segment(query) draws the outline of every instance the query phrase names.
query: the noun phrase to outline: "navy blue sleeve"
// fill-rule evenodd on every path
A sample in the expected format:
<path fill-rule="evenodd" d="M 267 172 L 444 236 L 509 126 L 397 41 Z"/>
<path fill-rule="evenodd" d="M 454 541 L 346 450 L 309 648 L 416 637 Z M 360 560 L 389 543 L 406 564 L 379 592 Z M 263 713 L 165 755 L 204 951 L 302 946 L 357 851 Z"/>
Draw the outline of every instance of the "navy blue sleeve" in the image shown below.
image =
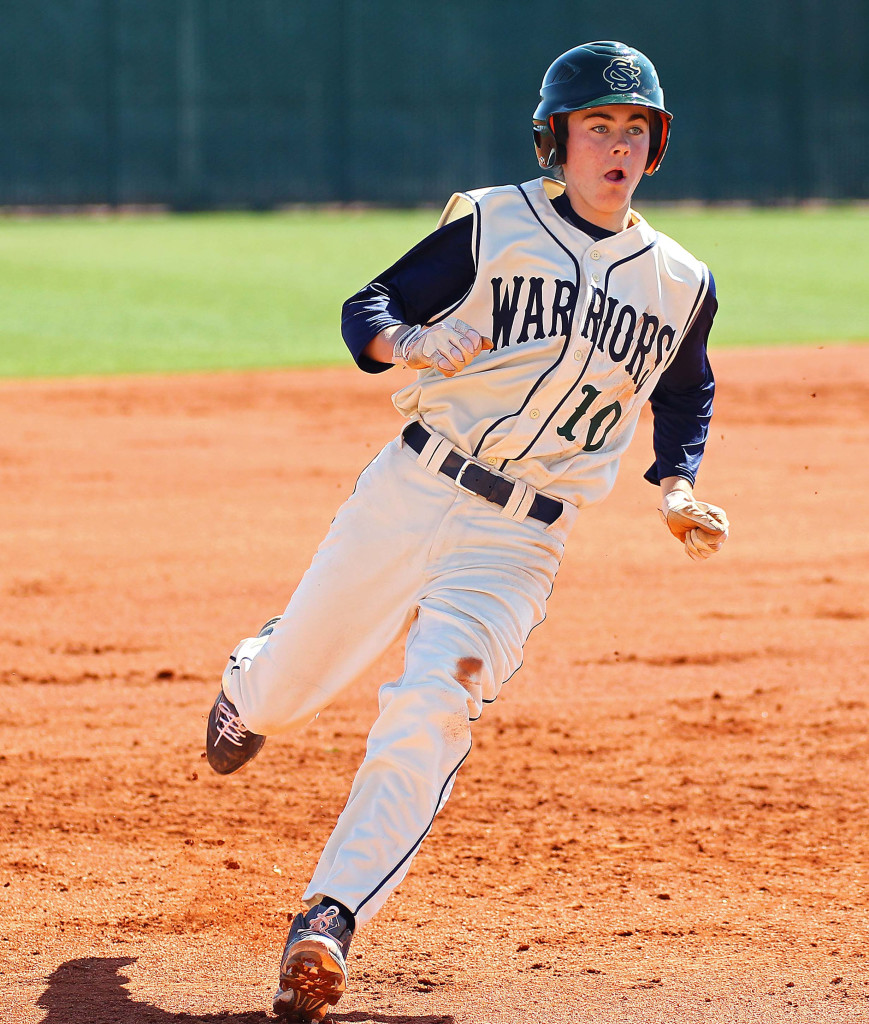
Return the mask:
<path fill-rule="evenodd" d="M 371 360 L 362 353 L 371 340 L 382 330 L 397 323 L 423 324 L 458 303 L 470 290 L 476 274 L 473 246 L 473 217 L 469 214 L 441 227 L 417 244 L 395 264 L 383 272 L 343 304 L 341 328 L 344 341 L 360 369 L 374 374 L 390 368 L 392 364 Z"/>
<path fill-rule="evenodd" d="M 696 319 L 682 341 L 674 359 L 662 375 L 650 397 L 654 421 L 653 438 L 655 461 L 645 474 L 645 479 L 654 484 L 669 476 L 681 476 L 694 484 L 707 439 L 712 411 L 715 384 L 707 353 L 708 338 L 718 306 L 714 281 L 710 274 L 710 286 Z"/>

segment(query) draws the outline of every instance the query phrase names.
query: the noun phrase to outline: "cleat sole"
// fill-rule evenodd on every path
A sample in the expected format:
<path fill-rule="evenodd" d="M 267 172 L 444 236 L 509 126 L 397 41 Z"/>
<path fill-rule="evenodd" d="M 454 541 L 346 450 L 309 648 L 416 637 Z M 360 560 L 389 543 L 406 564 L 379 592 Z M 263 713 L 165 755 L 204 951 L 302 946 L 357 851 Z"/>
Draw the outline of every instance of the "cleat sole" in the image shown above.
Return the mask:
<path fill-rule="evenodd" d="M 317 1022 L 322 1020 L 333 1006 L 337 1004 L 346 989 L 347 979 L 346 970 L 341 962 L 334 956 L 326 943 L 315 939 L 305 939 L 295 942 L 287 958 L 281 965 L 279 989 L 274 998 L 273 1011 L 288 1020 L 303 1022 Z"/>

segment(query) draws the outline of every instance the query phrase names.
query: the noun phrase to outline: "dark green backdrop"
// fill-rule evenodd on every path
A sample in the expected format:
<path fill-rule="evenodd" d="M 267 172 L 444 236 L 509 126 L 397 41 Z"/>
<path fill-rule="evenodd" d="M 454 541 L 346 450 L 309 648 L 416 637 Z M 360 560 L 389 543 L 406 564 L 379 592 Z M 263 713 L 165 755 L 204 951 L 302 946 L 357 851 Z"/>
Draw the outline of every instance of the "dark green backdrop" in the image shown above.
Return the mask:
<path fill-rule="evenodd" d="M 671 148 L 661 173 L 641 187 L 644 198 L 763 201 L 869 197 L 868 0 L 620 0 L 619 5 L 518 0 L 165 0 L 4 0 L 0 10 L 0 204 L 164 203 L 179 207 L 261 205 L 311 201 L 441 202 L 452 190 L 537 176 L 529 125 L 543 71 L 558 53 L 586 39 L 619 38 L 647 52 L 657 64 L 674 122 Z"/>

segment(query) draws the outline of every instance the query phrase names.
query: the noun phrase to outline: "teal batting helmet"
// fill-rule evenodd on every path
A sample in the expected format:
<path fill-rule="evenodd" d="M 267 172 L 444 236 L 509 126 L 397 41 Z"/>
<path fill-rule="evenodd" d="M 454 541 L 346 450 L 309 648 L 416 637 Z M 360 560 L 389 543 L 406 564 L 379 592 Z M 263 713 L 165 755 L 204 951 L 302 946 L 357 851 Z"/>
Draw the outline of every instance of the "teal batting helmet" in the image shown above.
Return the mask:
<path fill-rule="evenodd" d="M 534 142 L 540 166 L 547 169 L 565 162 L 566 118 L 571 111 L 616 104 L 632 104 L 644 106 L 655 112 L 650 119 L 650 147 L 645 172 L 651 175 L 658 169 L 667 148 L 671 115 L 664 106 L 664 98 L 655 67 L 649 59 L 638 50 L 616 41 L 595 41 L 574 47 L 557 58 L 546 71 L 540 90 L 541 100 L 533 116 Z"/>

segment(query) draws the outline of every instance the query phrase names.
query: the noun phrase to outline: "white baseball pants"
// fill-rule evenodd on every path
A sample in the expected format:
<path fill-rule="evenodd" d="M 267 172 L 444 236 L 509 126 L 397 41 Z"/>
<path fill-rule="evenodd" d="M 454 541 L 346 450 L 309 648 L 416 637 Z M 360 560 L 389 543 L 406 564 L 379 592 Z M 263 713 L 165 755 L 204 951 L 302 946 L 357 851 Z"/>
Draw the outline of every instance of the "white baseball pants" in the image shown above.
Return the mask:
<path fill-rule="evenodd" d="M 245 640 L 236 648 L 223 676 L 223 689 L 252 731 L 271 736 L 306 724 L 407 630 L 405 671 L 379 690 L 380 711 L 368 737 L 366 756 L 355 778 L 348 801 L 323 852 L 304 898 L 312 906 L 323 894 L 344 903 L 363 924 L 372 917 L 406 875 L 410 862 L 448 797 L 457 771 L 471 750 L 471 724 L 521 664 L 523 646 L 532 628 L 541 621 L 576 510 L 569 504 L 554 525 L 510 519 L 497 506 L 464 492 L 435 469 L 398 439 L 386 446 L 360 477 L 352 495 L 342 507 L 271 636 Z"/>

